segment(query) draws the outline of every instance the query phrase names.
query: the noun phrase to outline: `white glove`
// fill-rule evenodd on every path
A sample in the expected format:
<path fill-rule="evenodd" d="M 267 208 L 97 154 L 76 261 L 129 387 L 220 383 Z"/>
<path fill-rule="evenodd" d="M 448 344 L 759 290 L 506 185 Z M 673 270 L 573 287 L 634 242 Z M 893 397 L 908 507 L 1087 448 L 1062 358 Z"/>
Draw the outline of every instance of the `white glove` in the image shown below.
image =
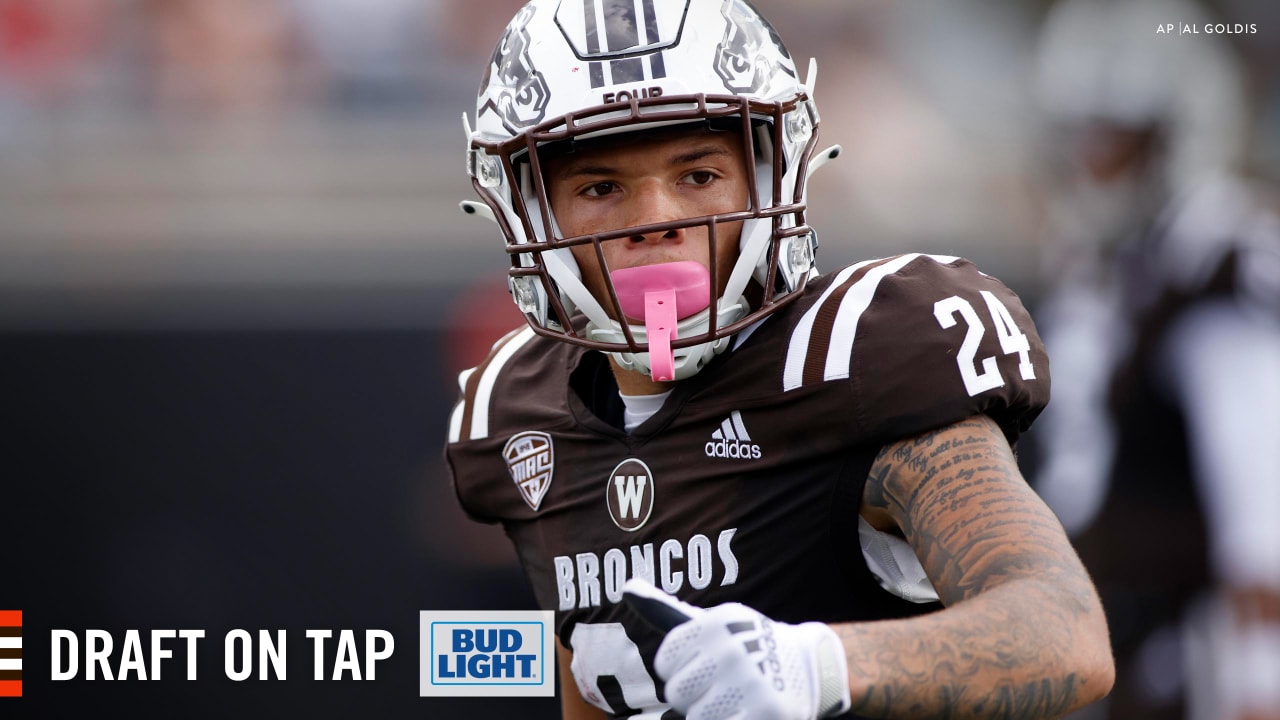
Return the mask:
<path fill-rule="evenodd" d="M 689 720 L 814 720 L 847 712 L 851 703 L 843 646 L 834 631 L 824 623 L 812 622 L 796 625 L 777 622 L 746 606 L 734 602 L 703 609 L 684 603 L 642 580 L 631 579 L 623 587 L 625 601 L 652 625 L 668 632 L 656 654 L 654 668 L 666 685 L 666 700 Z"/>

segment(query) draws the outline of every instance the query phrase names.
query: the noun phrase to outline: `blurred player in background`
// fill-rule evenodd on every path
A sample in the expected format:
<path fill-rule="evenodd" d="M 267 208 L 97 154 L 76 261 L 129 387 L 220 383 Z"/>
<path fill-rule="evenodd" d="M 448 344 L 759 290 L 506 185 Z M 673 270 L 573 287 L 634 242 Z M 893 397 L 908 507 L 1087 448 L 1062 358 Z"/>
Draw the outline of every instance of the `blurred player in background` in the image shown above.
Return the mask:
<path fill-rule="evenodd" d="M 1040 422 L 1037 488 L 1062 519 L 1103 592 L 1117 657 L 1117 688 L 1108 702 L 1110 718 L 1193 718 L 1197 720 L 1280 719 L 1280 467 L 1280 226 L 1259 189 L 1232 172 L 1246 136 L 1242 76 L 1230 48 L 1198 7 L 1185 2 L 1068 0 L 1053 7 L 1040 39 L 1037 91 L 1051 123 L 1048 145 L 1058 150 L 1046 261 L 1050 288 L 1039 318 L 1054 362 L 1055 398 Z"/>
<path fill-rule="evenodd" d="M 446 455 L 460 502 L 473 518 L 504 525 L 542 608 L 555 610 L 565 718 L 1059 717 L 1107 694 L 1113 670 L 1101 605 L 1061 526 L 1019 474 L 1011 446 L 1048 401 L 1049 367 L 1033 323 L 1012 291 L 961 258 L 913 254 L 858 263 L 822 277 L 814 267 L 815 234 L 806 222 L 806 181 L 839 147 L 817 152 L 816 64 L 803 77 L 772 27 L 745 1 L 533 0 L 511 20 L 484 73 L 474 120 L 466 119 L 469 172 L 484 203 L 464 202 L 465 211 L 496 220 L 507 242 L 512 296 L 529 324 L 500 340 L 484 363 L 460 376 L 462 398 L 452 414 Z"/>

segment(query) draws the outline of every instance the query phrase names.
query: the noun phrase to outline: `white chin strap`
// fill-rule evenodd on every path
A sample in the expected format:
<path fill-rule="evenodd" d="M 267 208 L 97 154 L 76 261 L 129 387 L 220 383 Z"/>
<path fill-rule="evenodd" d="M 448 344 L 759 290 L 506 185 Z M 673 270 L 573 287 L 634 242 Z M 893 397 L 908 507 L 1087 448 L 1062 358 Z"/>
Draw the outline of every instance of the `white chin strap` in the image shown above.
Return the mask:
<path fill-rule="evenodd" d="M 612 319 L 582 281 L 579 268 L 569 248 L 560 248 L 542 253 L 548 271 L 559 287 L 561 294 L 587 317 L 586 333 L 589 339 L 611 343 L 626 344 L 626 337 L 619 322 Z M 733 268 L 723 294 L 718 300 L 718 326 L 724 327 L 746 316 L 749 306 L 744 293 L 757 263 L 753 260 L 762 256 L 771 237 L 771 219 L 744 220 L 742 232 L 740 258 Z M 718 354 L 729 348 L 731 337 L 724 338 L 674 350 L 674 380 L 679 381 L 693 376 Z M 685 338 L 708 333 L 710 329 L 710 307 L 677 322 L 675 338 Z M 649 354 L 620 351 L 607 353 L 622 367 L 650 376 L 652 368 Z M 628 328 L 637 343 L 647 343 L 647 333 L 644 325 L 629 324 Z M 753 258 L 752 262 L 742 262 L 745 257 Z"/>
<path fill-rule="evenodd" d="M 674 350 L 674 381 L 690 378 L 701 370 L 709 361 L 728 347 L 732 338 L 727 336 L 720 339 Z M 602 326 L 591 320 L 586 327 L 587 336 L 593 340 L 615 343 L 625 343 L 626 339 L 618 322 L 607 319 L 607 325 Z M 703 334 L 709 331 L 710 307 L 677 322 L 677 338 Z M 649 353 L 611 352 L 609 354 L 621 367 L 650 376 L 652 368 Z M 736 301 L 719 300 L 719 311 L 718 324 L 722 327 L 737 321 L 746 315 L 748 306 L 745 297 L 739 295 Z M 647 343 L 646 328 L 642 325 L 628 324 L 628 328 L 637 343 Z"/>
<path fill-rule="evenodd" d="M 717 321 L 719 328 L 729 325 L 748 315 L 749 307 L 744 292 L 771 238 L 771 219 L 751 219 L 743 222 L 740 255 L 731 272 L 724 293 L 717 301 L 718 312 Z M 626 344 L 626 337 L 619 322 L 612 320 L 573 271 L 570 267 L 556 268 L 562 261 L 561 257 L 548 258 L 563 251 L 557 250 L 544 254 L 549 269 L 563 291 L 588 317 L 587 334 L 591 340 Z M 674 380 L 679 381 L 695 375 L 714 357 L 729 347 L 731 337 L 725 337 L 674 351 Z M 675 338 L 683 338 L 710 333 L 710 307 L 677 322 Z M 635 353 L 622 351 L 609 353 L 621 367 L 651 376 L 652 367 L 649 352 Z M 637 343 L 647 343 L 647 333 L 644 325 L 628 324 L 628 328 Z"/>

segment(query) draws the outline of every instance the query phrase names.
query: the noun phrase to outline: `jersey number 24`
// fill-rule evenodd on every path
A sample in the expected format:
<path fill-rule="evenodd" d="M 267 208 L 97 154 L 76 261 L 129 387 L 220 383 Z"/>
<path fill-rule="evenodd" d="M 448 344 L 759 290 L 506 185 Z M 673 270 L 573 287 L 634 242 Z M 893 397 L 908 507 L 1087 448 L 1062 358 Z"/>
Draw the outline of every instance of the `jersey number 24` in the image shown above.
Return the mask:
<path fill-rule="evenodd" d="M 967 331 L 956 358 L 961 377 L 970 396 L 1003 386 L 1005 382 L 1000 373 L 994 356 L 983 358 L 979 369 L 976 357 L 982 339 L 986 331 L 977 311 L 969 301 L 959 296 L 952 296 L 934 303 L 934 314 L 942 329 L 949 329 L 957 324 L 957 314 L 966 323 Z M 1017 353 L 1020 359 L 1019 370 L 1022 379 L 1027 380 L 1035 379 L 1035 373 L 1029 356 L 1030 344 L 1026 335 L 1020 331 L 1006 306 L 991 292 L 984 290 L 980 293 L 987 307 L 1003 353 L 1007 355 Z"/>

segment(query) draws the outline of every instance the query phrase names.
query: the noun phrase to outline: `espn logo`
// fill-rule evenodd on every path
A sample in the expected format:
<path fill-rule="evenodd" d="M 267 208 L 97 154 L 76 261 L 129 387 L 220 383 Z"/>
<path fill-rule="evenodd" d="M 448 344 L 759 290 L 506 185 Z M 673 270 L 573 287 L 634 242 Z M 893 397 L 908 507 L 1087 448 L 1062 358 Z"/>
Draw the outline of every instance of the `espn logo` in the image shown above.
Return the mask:
<path fill-rule="evenodd" d="M 22 697 L 22 610 L 0 610 L 0 697 Z"/>
<path fill-rule="evenodd" d="M 555 690 L 555 659 L 552 643 L 554 613 L 547 611 L 420 611 L 420 696 L 490 697 L 495 696 L 552 697 Z"/>

